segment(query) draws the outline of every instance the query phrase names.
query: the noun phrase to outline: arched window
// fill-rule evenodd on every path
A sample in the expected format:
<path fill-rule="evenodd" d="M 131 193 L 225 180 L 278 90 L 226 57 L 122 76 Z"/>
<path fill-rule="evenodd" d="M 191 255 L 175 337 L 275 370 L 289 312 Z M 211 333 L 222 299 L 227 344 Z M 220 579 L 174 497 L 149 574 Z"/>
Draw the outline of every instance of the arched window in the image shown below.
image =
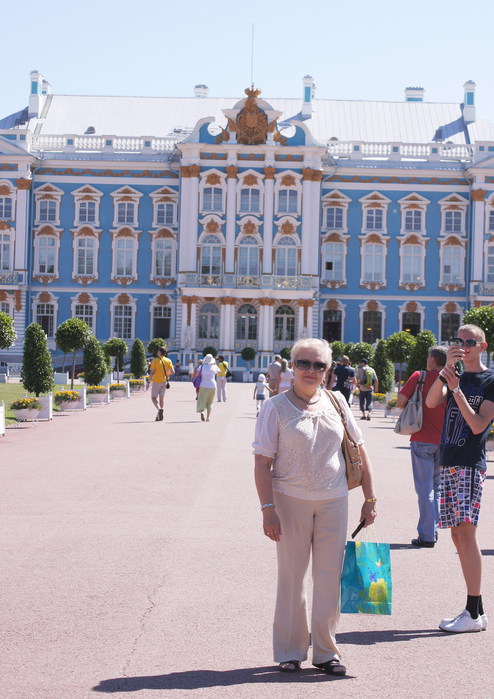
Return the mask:
<path fill-rule="evenodd" d="M 240 191 L 240 212 L 244 213 L 247 212 L 252 212 L 256 213 L 260 211 L 260 189 L 252 188 L 242 188 Z"/>
<path fill-rule="evenodd" d="M 93 275 L 95 271 L 95 257 L 96 239 L 93 237 L 78 237 L 76 240 L 76 253 L 77 257 L 76 270 L 78 275 Z"/>
<path fill-rule="evenodd" d="M 76 304 L 74 310 L 74 317 L 82 320 L 88 325 L 90 329 L 94 332 L 94 313 L 95 309 L 92 304 Z"/>
<path fill-rule="evenodd" d="M 256 238 L 252 236 L 244 236 L 241 240 L 238 249 L 238 263 L 237 267 L 239 275 L 255 275 L 259 274 L 259 248 Z"/>
<path fill-rule="evenodd" d="M 154 277 L 170 277 L 172 273 L 172 249 L 173 243 L 171 238 L 160 238 L 155 241 L 154 250 L 155 254 Z"/>
<path fill-rule="evenodd" d="M 460 325 L 460 313 L 450 313 L 446 312 L 446 313 L 441 314 L 441 319 L 440 342 L 449 342 L 452 338 L 456 336 Z"/>
<path fill-rule="evenodd" d="M 203 191 L 203 211 L 219 212 L 223 210 L 223 192 L 221 188 L 213 187 L 205 187 Z"/>
<path fill-rule="evenodd" d="M 323 245 L 323 280 L 332 281 L 340 281 L 344 280 L 344 257 L 345 247 L 343 243 L 339 242 L 328 242 Z"/>
<path fill-rule="evenodd" d="M 421 314 L 416 312 L 404 312 L 402 315 L 402 331 L 408 332 L 411 335 L 415 337 L 421 330 Z"/>
<path fill-rule="evenodd" d="M 153 337 L 160 337 L 166 339 L 170 337 L 171 321 L 171 309 L 169 306 L 155 305 L 153 309 Z"/>
<path fill-rule="evenodd" d="M 205 236 L 201 245 L 201 262 L 200 266 L 201 274 L 221 274 L 221 242 L 218 236 L 210 234 Z"/>
<path fill-rule="evenodd" d="M 11 245 L 11 239 L 9 233 L 0 233 L 0 272 L 10 271 Z"/>
<path fill-rule="evenodd" d="M 278 241 L 276 251 L 276 275 L 281 276 L 297 276 L 297 252 L 296 241 L 290 236 L 282 236 Z"/>
<path fill-rule="evenodd" d="M 401 280 L 405 283 L 414 283 L 423 281 L 422 276 L 424 249 L 423 245 L 413 244 L 404 244 L 402 251 L 402 271 Z"/>
<path fill-rule="evenodd" d="M 37 303 L 35 307 L 35 320 L 42 328 L 48 338 L 54 337 L 54 329 L 55 311 L 54 304 L 50 303 Z"/>
<path fill-rule="evenodd" d="M 385 245 L 378 243 L 368 243 L 363 246 L 363 280 L 367 282 L 380 282 L 385 280 Z"/>
<path fill-rule="evenodd" d="M 275 312 L 274 341 L 283 341 L 292 342 L 295 338 L 295 313 L 294 309 L 287 305 L 280 305 Z"/>
<path fill-rule="evenodd" d="M 257 340 L 257 310 L 252 304 L 244 304 L 238 308 L 237 312 L 236 335 L 236 340 Z"/>
<path fill-rule="evenodd" d="M 206 303 L 201 306 L 199 313 L 199 320 L 198 337 L 201 339 L 219 339 L 219 327 L 220 315 L 218 307 L 212 303 Z"/>
<path fill-rule="evenodd" d="M 363 311 L 363 317 L 362 340 L 363 341 L 371 344 L 382 337 L 382 315 L 381 311 Z"/>

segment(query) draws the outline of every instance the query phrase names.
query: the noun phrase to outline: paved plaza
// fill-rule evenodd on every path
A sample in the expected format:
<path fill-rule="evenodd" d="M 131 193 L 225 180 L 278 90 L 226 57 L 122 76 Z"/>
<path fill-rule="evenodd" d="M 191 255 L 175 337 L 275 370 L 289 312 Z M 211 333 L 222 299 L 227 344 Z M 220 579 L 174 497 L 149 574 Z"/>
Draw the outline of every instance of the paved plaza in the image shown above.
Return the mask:
<path fill-rule="evenodd" d="M 417 505 L 412 483 L 408 438 L 393 434 L 392 419 L 379 417 L 361 424 L 376 472 L 379 518 L 375 529 L 377 540 L 391 543 L 394 580 L 392 616 L 341 615 L 338 638 L 349 675 L 338 680 L 317 673 L 308 662 L 297 676 L 279 674 L 272 663 L 271 634 L 276 578 L 275 545 L 262 534 L 260 509 L 254 487 L 251 445 L 256 415 L 252 384 L 231 384 L 227 403 L 214 403 L 211 423 L 201 423 L 196 414 L 193 387 L 176 381 L 166 395 L 165 421 L 157 424 L 148 393 L 73 415 L 59 414 L 49 423 L 9 430 L 0 443 L 2 621 L 0 647 L 1 699 L 87 699 L 107 695 L 141 697 L 348 697 L 494 697 L 494 466 L 486 482 L 479 534 L 484 557 L 484 606 L 493 626 L 484 633 L 449 636 L 437 630 L 439 620 L 462 610 L 466 599 L 459 563 L 447 532 L 442 533 L 434 550 L 414 549 L 408 542 L 416 535 Z M 349 531 L 358 523 L 361 495 L 351 492 Z"/>

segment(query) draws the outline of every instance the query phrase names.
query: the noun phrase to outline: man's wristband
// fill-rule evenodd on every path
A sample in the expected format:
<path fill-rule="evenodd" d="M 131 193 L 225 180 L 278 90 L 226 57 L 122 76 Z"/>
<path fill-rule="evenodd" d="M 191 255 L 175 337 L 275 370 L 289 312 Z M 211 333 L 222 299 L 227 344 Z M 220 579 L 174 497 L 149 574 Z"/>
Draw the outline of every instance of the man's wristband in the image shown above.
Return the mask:
<path fill-rule="evenodd" d="M 367 503 L 375 503 L 377 502 L 377 498 L 373 497 L 374 498 L 366 498 L 365 501 Z"/>
<path fill-rule="evenodd" d="M 261 505 L 261 509 L 262 511 L 268 508 L 275 508 L 275 504 L 273 503 L 265 503 Z"/>

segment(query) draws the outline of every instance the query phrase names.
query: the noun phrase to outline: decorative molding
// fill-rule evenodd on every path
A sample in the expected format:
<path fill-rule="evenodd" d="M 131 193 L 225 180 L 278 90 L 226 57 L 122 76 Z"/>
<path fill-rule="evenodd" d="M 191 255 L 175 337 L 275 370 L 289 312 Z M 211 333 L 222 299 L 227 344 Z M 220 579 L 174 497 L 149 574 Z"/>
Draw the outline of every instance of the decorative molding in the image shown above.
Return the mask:
<path fill-rule="evenodd" d="M 238 167 L 233 165 L 230 165 L 226 167 L 227 177 L 229 179 L 235 179 L 237 176 L 238 171 Z"/>
<path fill-rule="evenodd" d="M 373 312 L 381 310 L 380 305 L 377 301 L 373 300 L 366 302 L 364 309 L 368 311 L 373 311 Z"/>
<path fill-rule="evenodd" d="M 326 288 L 336 289 L 344 287 L 348 286 L 346 282 L 342 280 L 337 281 L 329 280 L 321 280 L 321 286 L 328 287 Z"/>
<path fill-rule="evenodd" d="M 273 133 L 276 129 L 276 118 L 269 124 L 267 114 L 257 105 L 257 97 L 261 94 L 261 90 L 253 88 L 247 88 L 245 91 L 247 98 L 243 107 L 238 114 L 236 120 L 228 118 L 228 125 L 230 132 L 237 133 L 237 143 L 244 145 L 257 145 L 266 144 L 268 133 Z"/>
<path fill-rule="evenodd" d="M 258 183 L 258 178 L 256 175 L 249 173 L 243 178 L 242 183 L 244 185 L 248 187 L 250 186 L 257 185 Z"/>
<path fill-rule="evenodd" d="M 116 299 L 116 303 L 119 305 L 129 305 L 131 300 L 129 295 L 125 293 L 119 294 Z"/>
<path fill-rule="evenodd" d="M 326 305 L 326 309 L 329 310 L 341 310 L 339 301 L 335 299 L 331 299 L 327 301 Z"/>
<path fill-rule="evenodd" d="M 0 221 L 0 231 L 5 230 L 10 230 L 11 228 L 11 226 L 5 221 Z"/>
<path fill-rule="evenodd" d="M 50 284 L 58 280 L 58 276 L 52 275 L 33 275 L 34 280 L 44 284 Z"/>
<path fill-rule="evenodd" d="M 486 194 L 487 196 L 487 191 L 482 189 L 473 189 L 471 192 L 471 197 L 473 202 L 480 201 L 484 201 Z"/>
<path fill-rule="evenodd" d="M 310 168 L 303 168 L 302 173 L 302 179 L 305 180 L 312 181 L 312 179 L 314 171 Z"/>
<path fill-rule="evenodd" d="M 38 297 L 37 301 L 41 303 L 49 303 L 53 301 L 53 297 L 50 292 L 42 291 L 38 296 Z"/>
<path fill-rule="evenodd" d="M 276 168 L 269 166 L 268 166 L 264 168 L 264 172 L 265 178 L 266 180 L 270 179 L 274 179 L 276 172 Z"/>
<path fill-rule="evenodd" d="M 223 297 L 219 299 L 220 305 L 233 305 L 236 303 L 236 299 L 233 297 Z"/>
<path fill-rule="evenodd" d="M 15 310 L 18 312 L 22 310 L 22 299 L 21 292 L 20 290 L 16 290 L 14 291 L 15 305 Z"/>
<path fill-rule="evenodd" d="M 160 287 L 164 287 L 169 286 L 174 282 L 174 278 L 170 277 L 156 277 L 150 280 L 150 281 L 156 285 Z"/>
<path fill-rule="evenodd" d="M 359 285 L 363 288 L 365 288 L 372 291 L 386 287 L 386 282 L 381 281 L 377 282 L 378 281 L 372 282 L 366 282 L 364 281 Z"/>
<path fill-rule="evenodd" d="M 4 184 L 2 185 L 0 185 L 0 196 L 11 196 L 14 194 L 13 193 L 9 186 L 8 186 Z"/>
<path fill-rule="evenodd" d="M 258 301 L 259 305 L 262 306 L 274 306 L 275 302 L 275 299 L 271 298 L 260 298 Z"/>
<path fill-rule="evenodd" d="M 169 304 L 169 297 L 165 294 L 159 294 L 155 300 L 155 304 L 158 305 L 165 306 Z"/>
<path fill-rule="evenodd" d="M 216 173 L 211 173 L 206 176 L 206 184 L 209 185 L 219 185 L 221 184 L 221 180 L 220 176 Z"/>
<path fill-rule="evenodd" d="M 452 293 L 465 288 L 464 284 L 455 284 L 439 283 L 439 288 L 443 289 L 449 292 L 450 293 Z"/>
<path fill-rule="evenodd" d="M 279 183 L 283 186 L 289 187 L 297 185 L 296 184 L 295 176 L 287 174 L 283 175 Z"/>
<path fill-rule="evenodd" d="M 447 313 L 458 313 L 459 311 L 458 305 L 454 302 L 447 302 L 443 310 Z"/>
<path fill-rule="evenodd" d="M 78 283 L 84 286 L 85 286 L 89 285 L 95 281 L 96 281 L 96 277 L 93 275 L 78 275 L 74 277 L 74 280 Z"/>
<path fill-rule="evenodd" d="M 199 177 L 200 171 L 201 169 L 199 165 L 191 165 L 187 166 L 181 166 L 180 168 L 181 174 L 183 178 L 188 178 Z"/>
<path fill-rule="evenodd" d="M 417 283 L 408 282 L 404 283 L 399 283 L 399 288 L 402 288 L 407 290 L 411 292 L 413 292 L 425 286 L 425 283 Z"/>

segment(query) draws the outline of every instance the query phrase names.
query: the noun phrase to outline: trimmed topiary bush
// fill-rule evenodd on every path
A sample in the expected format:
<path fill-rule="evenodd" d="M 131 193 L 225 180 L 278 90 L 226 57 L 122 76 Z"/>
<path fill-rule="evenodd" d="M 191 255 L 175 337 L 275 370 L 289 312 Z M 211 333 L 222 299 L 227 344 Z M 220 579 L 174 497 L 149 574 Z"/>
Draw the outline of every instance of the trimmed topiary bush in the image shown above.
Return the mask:
<path fill-rule="evenodd" d="M 147 346 L 147 352 L 155 357 L 157 356 L 157 352 L 160 347 L 167 347 L 165 340 L 161 338 L 155 338 L 149 342 Z"/>
<path fill-rule="evenodd" d="M 217 349 L 211 346 L 207 346 L 209 347 L 205 347 L 202 352 L 204 358 L 207 354 L 211 354 L 214 357 L 216 357 L 218 351 L 217 350 Z"/>
<path fill-rule="evenodd" d="M 65 353 L 72 353 L 73 357 L 72 361 L 71 384 L 71 390 L 74 386 L 76 353 L 84 348 L 85 343 L 91 335 L 91 331 L 89 327 L 85 322 L 78 318 L 70 318 L 59 325 L 55 335 L 56 345 Z"/>
<path fill-rule="evenodd" d="M 435 335 L 429 330 L 422 330 L 416 335 L 415 342 L 410 355 L 405 376 L 405 382 L 413 372 L 419 370 L 425 370 L 427 362 L 429 349 L 438 344 Z"/>
<path fill-rule="evenodd" d="M 26 391 L 33 393 L 38 396 L 42 393 L 50 392 L 54 386 L 52 362 L 45 333 L 39 324 L 33 322 L 26 329 L 23 353 L 23 357 L 21 373 L 21 381 Z"/>
<path fill-rule="evenodd" d="M 7 349 L 14 345 L 17 335 L 14 328 L 14 322 L 12 317 L 5 313 L 0 312 L 0 349 Z"/>
<path fill-rule="evenodd" d="M 144 345 L 140 339 L 136 339 L 132 345 L 131 354 L 130 372 L 135 379 L 139 379 L 147 373 L 147 365 Z"/>
<path fill-rule="evenodd" d="M 288 361 L 291 359 L 291 347 L 284 347 L 280 352 L 280 356 Z"/>
<path fill-rule="evenodd" d="M 254 360 L 256 355 L 256 352 L 254 348 L 250 347 L 244 347 L 241 352 L 241 357 L 244 361 L 249 362 Z"/>
<path fill-rule="evenodd" d="M 115 371 L 122 372 L 124 368 L 124 357 L 128 350 L 127 342 L 120 338 L 111 338 L 102 346 L 106 356 L 115 357 Z"/>
<path fill-rule="evenodd" d="M 378 341 L 374 356 L 373 367 L 376 372 L 378 379 L 379 390 L 383 393 L 388 393 L 394 388 L 395 370 L 394 363 L 390 361 L 387 356 L 386 345 L 386 341 L 382 339 Z"/>
<path fill-rule="evenodd" d="M 399 382 L 402 378 L 402 365 L 407 362 L 409 358 L 415 343 L 415 338 L 405 331 L 400 331 L 393 334 L 387 338 L 386 345 L 387 355 L 390 360 L 400 365 L 399 372 Z"/>
<path fill-rule="evenodd" d="M 100 343 L 94 335 L 91 335 L 86 342 L 83 354 L 84 376 L 84 380 L 87 385 L 99 385 L 108 372 L 108 366 L 104 351 Z"/>

